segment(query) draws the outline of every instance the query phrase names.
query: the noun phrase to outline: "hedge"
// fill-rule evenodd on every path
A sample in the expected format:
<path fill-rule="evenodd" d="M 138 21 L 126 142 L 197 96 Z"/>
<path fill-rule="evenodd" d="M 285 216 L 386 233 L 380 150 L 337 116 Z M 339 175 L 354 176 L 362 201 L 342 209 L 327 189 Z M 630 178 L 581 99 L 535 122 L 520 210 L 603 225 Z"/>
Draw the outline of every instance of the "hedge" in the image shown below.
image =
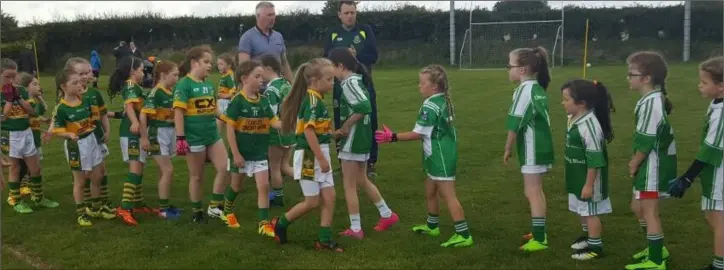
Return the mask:
<path fill-rule="evenodd" d="M 131 17 L 116 17 L 97 19 L 82 18 L 72 22 L 56 22 L 13 29 L 1 32 L 3 44 L 36 38 L 41 66 L 53 65 L 55 59 L 69 52 L 87 54 L 92 48 L 108 55 L 120 40 L 134 40 L 144 51 L 177 50 L 204 43 L 222 46 L 222 50 L 232 50 L 239 37 L 239 23 L 248 28 L 255 24 L 254 16 L 221 16 L 200 18 L 188 17 L 164 18 L 158 14 L 147 13 Z M 628 32 L 632 38 L 657 39 L 659 31 L 663 31 L 668 42 L 680 42 L 683 38 L 683 25 L 684 9 L 682 5 L 662 7 L 592 8 L 570 7 L 565 10 L 565 41 L 582 40 L 585 32 L 585 18 L 590 19 L 591 25 L 590 32 L 600 40 L 617 40 L 622 31 Z M 449 13 L 445 11 L 435 11 L 415 9 L 398 9 L 400 10 L 360 12 L 358 20 L 371 25 L 380 43 L 397 44 L 429 44 L 440 50 L 447 50 L 449 35 Z M 323 35 L 330 26 L 339 25 L 337 16 L 297 12 L 292 14 L 278 16 L 275 29 L 283 34 L 288 44 L 299 44 L 322 43 Z M 710 2 L 705 5 L 695 5 L 692 9 L 691 34 L 692 42 L 722 43 L 722 3 Z M 472 16 L 476 22 L 495 21 L 539 20 L 560 19 L 560 10 L 553 9 L 548 11 L 503 13 L 486 10 L 474 10 Z M 468 25 L 469 10 L 457 10 L 456 15 L 456 35 L 460 41 Z M 5 49 L 2 54 L 13 53 Z"/>

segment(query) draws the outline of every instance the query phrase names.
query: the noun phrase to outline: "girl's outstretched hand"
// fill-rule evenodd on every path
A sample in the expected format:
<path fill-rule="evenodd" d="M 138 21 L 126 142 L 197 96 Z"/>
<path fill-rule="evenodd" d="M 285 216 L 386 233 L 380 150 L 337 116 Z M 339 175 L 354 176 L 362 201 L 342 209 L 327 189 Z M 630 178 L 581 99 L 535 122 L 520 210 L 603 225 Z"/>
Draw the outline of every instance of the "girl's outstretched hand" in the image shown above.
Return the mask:
<path fill-rule="evenodd" d="M 387 143 L 388 143 L 393 141 L 394 133 L 385 125 L 383 125 L 383 130 L 381 130 L 375 131 L 375 139 L 378 144 Z"/>

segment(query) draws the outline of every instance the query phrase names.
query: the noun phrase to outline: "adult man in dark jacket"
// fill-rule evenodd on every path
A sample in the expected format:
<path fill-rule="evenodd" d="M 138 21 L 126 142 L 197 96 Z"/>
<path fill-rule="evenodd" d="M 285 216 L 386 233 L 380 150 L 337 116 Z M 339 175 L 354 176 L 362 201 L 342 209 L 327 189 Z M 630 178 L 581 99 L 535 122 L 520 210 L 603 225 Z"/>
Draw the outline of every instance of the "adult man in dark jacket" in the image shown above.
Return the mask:
<path fill-rule="evenodd" d="M 371 76 L 372 70 L 372 65 L 376 63 L 378 56 L 376 40 L 373 32 L 369 25 L 356 23 L 357 9 L 355 1 L 339 1 L 338 15 L 342 24 L 329 30 L 325 37 L 326 41 L 324 51 L 324 56 L 327 56 L 332 49 L 339 47 L 346 47 L 355 55 L 357 59 Z M 335 79 L 335 84 L 333 93 L 334 113 L 334 121 L 336 129 L 341 127 L 339 101 L 342 95 L 339 81 Z M 377 114 L 376 93 L 373 85 L 370 83 L 367 87 L 369 92 L 372 111 L 370 115 L 373 132 L 377 129 Z M 378 156 L 378 147 L 374 139 L 368 163 L 368 175 L 372 177 L 376 176 L 375 166 Z"/>
<path fill-rule="evenodd" d="M 122 59 L 128 56 L 132 55 L 130 50 L 127 45 L 125 41 L 121 41 L 119 45 L 113 49 L 113 54 L 115 58 L 116 62 L 116 67 L 120 63 Z"/>
<path fill-rule="evenodd" d="M 25 47 L 25 50 L 21 51 L 17 62 L 18 66 L 18 70 L 22 72 L 26 72 L 30 74 L 35 75 L 37 71 L 37 68 L 34 54 L 32 44 L 28 43 Z"/>

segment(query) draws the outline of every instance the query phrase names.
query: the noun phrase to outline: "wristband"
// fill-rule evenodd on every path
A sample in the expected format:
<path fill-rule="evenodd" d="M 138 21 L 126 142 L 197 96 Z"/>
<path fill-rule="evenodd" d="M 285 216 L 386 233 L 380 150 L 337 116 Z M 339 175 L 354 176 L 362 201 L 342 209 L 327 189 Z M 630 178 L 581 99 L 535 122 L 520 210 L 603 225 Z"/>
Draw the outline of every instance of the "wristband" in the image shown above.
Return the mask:
<path fill-rule="evenodd" d="M 398 138 L 397 133 L 392 133 L 392 137 L 391 142 L 397 142 L 398 140 Z"/>
<path fill-rule="evenodd" d="M 183 136 L 176 136 L 176 139 L 179 140 L 186 140 L 185 136 L 181 135 Z"/>

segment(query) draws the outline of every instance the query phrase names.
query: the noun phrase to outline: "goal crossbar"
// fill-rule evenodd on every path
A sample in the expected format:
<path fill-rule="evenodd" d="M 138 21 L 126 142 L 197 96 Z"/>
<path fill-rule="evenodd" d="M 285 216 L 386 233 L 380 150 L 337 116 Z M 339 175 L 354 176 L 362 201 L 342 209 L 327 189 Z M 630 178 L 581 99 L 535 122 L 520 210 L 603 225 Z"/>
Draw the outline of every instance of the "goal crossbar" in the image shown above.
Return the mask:
<path fill-rule="evenodd" d="M 488 25 L 509 24 L 526 24 L 547 23 L 561 23 L 564 21 L 562 20 L 540 20 L 536 21 L 518 21 L 498 22 L 486 22 L 474 23 L 470 23 L 470 25 Z"/>

